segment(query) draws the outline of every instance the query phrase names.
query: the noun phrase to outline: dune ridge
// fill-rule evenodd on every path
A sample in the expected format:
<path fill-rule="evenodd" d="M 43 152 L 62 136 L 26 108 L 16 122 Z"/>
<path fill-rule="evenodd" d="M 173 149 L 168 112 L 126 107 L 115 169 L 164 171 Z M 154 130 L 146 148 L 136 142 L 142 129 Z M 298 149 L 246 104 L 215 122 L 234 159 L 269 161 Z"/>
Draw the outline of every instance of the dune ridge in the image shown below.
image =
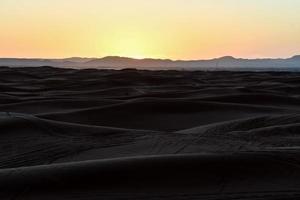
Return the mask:
<path fill-rule="evenodd" d="M 67 69 L 51 67 L 22 67 L 16 68 L 0 67 L 0 198 L 5 199 L 160 199 L 271 199 L 300 199 L 300 171 L 300 111 L 299 107 L 300 89 L 300 73 L 282 72 L 251 72 L 155 71 L 128 69 L 123 70 Z"/>

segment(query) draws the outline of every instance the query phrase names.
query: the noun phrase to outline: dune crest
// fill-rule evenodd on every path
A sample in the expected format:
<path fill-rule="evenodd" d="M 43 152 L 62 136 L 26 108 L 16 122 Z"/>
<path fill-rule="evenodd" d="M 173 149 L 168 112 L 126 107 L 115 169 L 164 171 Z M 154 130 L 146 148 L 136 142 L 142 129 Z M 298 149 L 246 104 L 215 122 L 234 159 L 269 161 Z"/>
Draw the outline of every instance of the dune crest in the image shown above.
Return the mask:
<path fill-rule="evenodd" d="M 66 69 L 51 67 L 24 67 L 18 68 L 0 67 L 0 199 L 7 199 L 152 199 L 245 199 L 249 200 L 262 199 L 300 199 L 300 107 L 300 73 L 282 72 L 249 72 L 153 71 L 129 69 L 124 70 Z M 235 58 L 225 57 L 223 62 L 231 62 Z M 81 62 L 93 62 L 90 60 L 73 58 Z"/>

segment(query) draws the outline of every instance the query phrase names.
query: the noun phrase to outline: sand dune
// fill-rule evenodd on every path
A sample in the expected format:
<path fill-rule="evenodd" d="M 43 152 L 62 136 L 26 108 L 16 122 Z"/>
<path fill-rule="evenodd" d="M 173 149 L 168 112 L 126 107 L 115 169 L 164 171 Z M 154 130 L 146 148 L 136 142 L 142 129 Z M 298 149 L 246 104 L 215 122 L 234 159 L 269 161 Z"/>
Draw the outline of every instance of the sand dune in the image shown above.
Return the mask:
<path fill-rule="evenodd" d="M 23 168 L 2 170 L 0 173 L 0 189 L 7 191 L 7 196 L 14 194 L 21 194 L 26 187 L 26 194 L 22 197 L 28 197 L 32 199 L 38 199 L 41 194 L 48 195 L 52 198 L 59 199 L 61 192 L 68 192 L 69 198 L 93 193 L 97 194 L 97 198 L 104 197 L 108 199 L 115 198 L 113 193 L 118 192 L 124 195 L 123 198 L 131 197 L 131 194 L 154 194 L 161 197 L 170 195 L 170 193 L 177 195 L 188 195 L 197 194 L 198 198 L 227 199 L 231 195 L 236 198 L 250 197 L 257 198 L 266 198 L 274 196 L 278 193 L 281 195 L 288 192 L 289 195 L 297 197 L 300 195 L 299 186 L 300 171 L 297 164 L 289 160 L 289 157 L 300 156 L 296 154 L 291 155 L 271 154 L 239 153 L 241 154 L 229 154 L 175 155 L 135 157 L 122 159 L 108 159 L 73 163 L 59 164 L 48 166 L 27 167 Z"/>
<path fill-rule="evenodd" d="M 154 130 L 174 131 L 198 125 L 208 124 L 210 123 L 227 120 L 250 116 L 261 115 L 265 113 L 278 113 L 289 112 L 284 109 L 278 108 L 271 108 L 259 106 L 245 105 L 222 103 L 194 101 L 185 101 L 178 99 L 137 99 L 125 103 L 108 106 L 97 108 L 93 108 L 68 112 L 39 115 L 41 117 L 55 120 L 95 125 L 109 126 L 130 128 L 134 128 Z M 172 123 L 174 122 L 181 122 L 179 123 Z"/>
<path fill-rule="evenodd" d="M 116 71 L 91 69 L 79 70 L 48 67 L 30 68 L 15 68 L 1 67 L 0 76 L 0 199 L 237 199 L 300 199 L 300 171 L 300 113 L 299 106 L 300 90 L 299 73 L 277 72 L 211 72 L 145 71 L 130 69 Z"/>

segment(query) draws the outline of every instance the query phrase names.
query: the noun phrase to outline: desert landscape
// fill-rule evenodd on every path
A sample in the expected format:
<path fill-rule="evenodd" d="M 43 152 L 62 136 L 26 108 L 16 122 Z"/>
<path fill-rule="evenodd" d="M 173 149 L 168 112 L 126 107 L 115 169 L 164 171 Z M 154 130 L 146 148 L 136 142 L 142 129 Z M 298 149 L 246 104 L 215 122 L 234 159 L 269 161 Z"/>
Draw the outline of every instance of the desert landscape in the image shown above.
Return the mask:
<path fill-rule="evenodd" d="M 0 200 L 300 200 L 300 15 L 300 0 L 107 0 L 0 0 Z"/>
<path fill-rule="evenodd" d="M 292 72 L 243 72 L 217 71 L 213 72 L 197 71 L 154 71 L 130 69 L 116 70 L 86 69 L 66 69 L 44 66 L 46 67 L 0 67 L 0 198 L 13 200 L 20 199 L 32 200 L 63 199 L 119 199 L 147 199 L 151 200 L 168 199 L 172 200 L 191 199 L 247 199 L 252 200 L 265 199 L 288 200 L 300 198 L 300 134 L 300 73 Z"/>

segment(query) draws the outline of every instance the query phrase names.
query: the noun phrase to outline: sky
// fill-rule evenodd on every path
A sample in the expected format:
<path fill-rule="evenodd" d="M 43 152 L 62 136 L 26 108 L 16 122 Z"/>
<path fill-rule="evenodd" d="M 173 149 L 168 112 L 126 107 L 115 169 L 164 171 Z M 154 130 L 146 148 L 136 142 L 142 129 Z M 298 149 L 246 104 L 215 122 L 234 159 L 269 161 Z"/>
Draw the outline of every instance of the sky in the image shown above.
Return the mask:
<path fill-rule="evenodd" d="M 250 58 L 281 57 L 290 57 L 300 53 L 300 0 L 0 0 L 0 57 L 40 58 L 89 57 L 120 56 L 139 58 L 164 58 L 189 60 L 194 59 L 206 59 L 230 55 L 236 57 Z"/>

